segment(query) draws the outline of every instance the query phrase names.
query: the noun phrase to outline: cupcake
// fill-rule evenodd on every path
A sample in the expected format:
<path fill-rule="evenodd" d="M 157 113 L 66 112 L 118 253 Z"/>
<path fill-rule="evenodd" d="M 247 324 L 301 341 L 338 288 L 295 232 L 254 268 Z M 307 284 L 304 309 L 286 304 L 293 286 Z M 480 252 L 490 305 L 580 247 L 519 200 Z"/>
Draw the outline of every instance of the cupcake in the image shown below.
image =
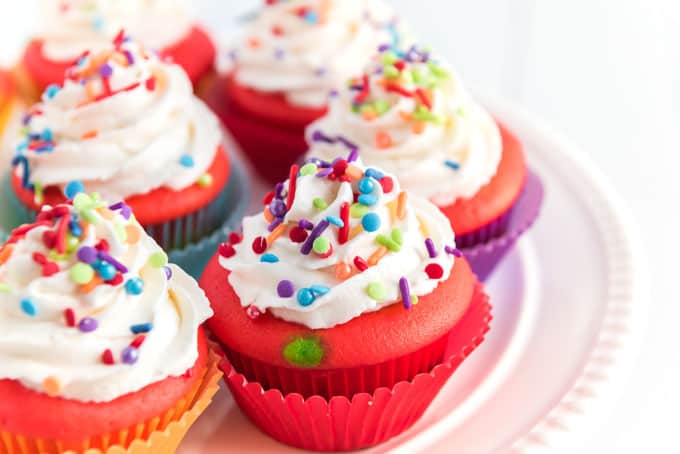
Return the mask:
<path fill-rule="evenodd" d="M 180 66 L 165 62 L 136 42 L 120 34 L 109 48 L 87 53 L 68 69 L 63 86 L 52 85 L 42 94 L 42 102 L 33 106 L 24 120 L 23 136 L 17 147 L 14 161 L 13 188 L 22 205 L 35 213 L 44 205 L 56 205 L 78 190 L 97 193 L 107 200 L 125 200 L 148 233 L 165 249 L 181 249 L 210 235 L 221 227 L 228 213 L 224 210 L 231 164 L 222 146 L 219 122 L 205 105 L 193 95 L 189 79 Z"/>
<path fill-rule="evenodd" d="M 242 235 L 233 233 L 210 263 L 200 282 L 216 314 L 207 322 L 229 358 L 221 367 L 236 401 L 256 425 L 276 439 L 301 448 L 323 451 L 360 449 L 382 442 L 402 432 L 417 420 L 458 365 L 482 340 L 490 319 L 488 300 L 465 259 L 459 255 L 449 221 L 428 201 L 403 191 L 395 178 L 375 168 L 365 168 L 351 156 L 332 163 L 320 160 L 290 169 L 290 178 L 266 196 L 264 212 L 244 219 Z"/>
<path fill-rule="evenodd" d="M 122 1 L 100 0 L 42 0 L 39 7 L 40 14 L 37 32 L 26 48 L 17 72 L 21 85 L 31 101 L 36 100 L 44 89 L 51 84 L 60 84 L 63 80 L 64 73 L 82 54 L 85 49 L 99 50 L 107 47 L 111 40 L 124 28 L 146 46 L 159 52 L 184 68 L 194 85 L 212 71 L 216 52 L 210 36 L 195 20 L 186 0 L 130 0 Z"/>
<path fill-rule="evenodd" d="M 414 46 L 405 52 L 384 45 L 359 76 L 350 80 L 331 103 L 327 114 L 309 126 L 306 133 L 310 149 L 307 155 L 329 160 L 345 149 L 357 150 L 365 164 L 382 168 L 398 177 L 405 190 L 432 201 L 448 218 L 456 234 L 457 244 L 467 254 L 479 276 L 485 279 L 514 240 L 536 219 L 543 189 L 535 176 L 529 176 L 522 144 L 512 132 L 500 124 L 469 95 L 455 74 L 427 51 Z"/>
<path fill-rule="evenodd" d="M 218 349 L 208 345 L 201 325 L 212 313 L 207 300 L 195 281 L 177 266 L 168 264 L 166 254 L 144 231 L 124 203 L 110 206 L 96 196 L 78 193 L 72 203 L 43 208 L 35 224 L 19 226 L 0 249 L 0 375 L 0 451 L 53 453 L 72 452 L 173 452 L 190 426 L 210 402 L 220 378 Z"/>
<path fill-rule="evenodd" d="M 304 130 L 307 125 L 324 114 L 331 91 L 349 77 L 359 71 L 380 44 L 395 42 L 399 39 L 394 12 L 381 0 L 307 0 L 300 2 L 270 1 L 248 26 L 243 39 L 225 53 L 226 61 L 218 68 L 221 75 L 206 95 L 208 102 L 219 115 L 259 172 L 270 181 L 279 181 L 285 177 L 289 166 L 305 152 Z"/>

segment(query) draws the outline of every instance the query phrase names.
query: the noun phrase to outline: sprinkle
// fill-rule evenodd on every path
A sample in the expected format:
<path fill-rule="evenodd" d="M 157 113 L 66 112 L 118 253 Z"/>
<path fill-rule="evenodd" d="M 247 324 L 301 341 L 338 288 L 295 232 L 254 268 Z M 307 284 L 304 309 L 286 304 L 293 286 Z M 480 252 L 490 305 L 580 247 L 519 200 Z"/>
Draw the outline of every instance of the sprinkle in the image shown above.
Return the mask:
<path fill-rule="evenodd" d="M 10 285 L 6 283 L 0 282 L 0 293 L 8 293 L 11 291 L 11 287 Z"/>
<path fill-rule="evenodd" d="M 356 256 L 353 261 L 354 264 L 359 271 L 362 272 L 368 269 L 369 267 L 365 260 L 361 257 L 360 256 Z"/>
<path fill-rule="evenodd" d="M 114 266 L 108 263 L 101 263 L 101 265 L 96 268 L 97 273 L 104 281 L 108 281 L 112 279 L 116 276 L 117 272 Z"/>
<path fill-rule="evenodd" d="M 447 254 L 452 255 L 455 257 L 459 258 L 463 256 L 463 252 L 458 249 L 450 246 L 445 246 L 445 248 L 444 249 Z"/>
<path fill-rule="evenodd" d="M 290 240 L 295 243 L 300 243 L 304 242 L 307 238 L 309 233 L 299 226 L 295 226 L 290 230 L 289 235 Z"/>
<path fill-rule="evenodd" d="M 353 180 L 361 180 L 364 175 L 363 171 L 359 168 L 353 165 L 349 165 L 345 171 L 346 175 L 350 176 Z"/>
<path fill-rule="evenodd" d="M 365 176 L 373 178 L 377 180 L 383 179 L 384 175 L 381 171 L 380 171 L 376 169 L 372 168 L 368 168 L 365 172 Z"/>
<path fill-rule="evenodd" d="M 181 156 L 179 162 L 181 166 L 189 168 L 194 167 L 195 163 L 195 162 L 192 156 L 186 154 Z"/>
<path fill-rule="evenodd" d="M 269 205 L 269 209 L 272 215 L 278 218 L 284 217 L 288 210 L 286 204 L 282 200 L 278 199 L 273 199 Z"/>
<path fill-rule="evenodd" d="M 139 242 L 141 238 L 141 232 L 139 228 L 134 225 L 129 225 L 125 227 L 126 239 L 127 243 L 133 245 Z"/>
<path fill-rule="evenodd" d="M 348 202 L 342 202 L 340 209 L 340 218 L 342 225 L 338 233 L 338 241 L 340 245 L 344 244 L 348 241 L 349 233 L 349 219 L 350 207 Z"/>
<path fill-rule="evenodd" d="M 353 218 L 361 218 L 367 214 L 368 212 L 368 206 L 357 203 L 355 203 L 351 205 L 350 210 L 350 216 Z"/>
<path fill-rule="evenodd" d="M 139 278 L 135 277 L 128 280 L 125 284 L 125 288 L 126 292 L 130 295 L 136 296 L 142 294 L 144 289 L 144 281 Z"/>
<path fill-rule="evenodd" d="M 286 224 L 281 224 L 276 227 L 268 236 L 265 241 L 265 249 L 269 246 L 271 246 L 285 231 L 287 227 Z"/>
<path fill-rule="evenodd" d="M 370 178 L 364 177 L 359 181 L 358 188 L 361 193 L 366 194 L 370 194 L 374 191 L 376 184 L 374 180 Z"/>
<path fill-rule="evenodd" d="M 98 321 L 94 318 L 88 317 L 84 317 L 78 324 L 78 328 L 81 332 L 85 333 L 89 333 L 97 330 L 99 325 Z"/>
<path fill-rule="evenodd" d="M 347 158 L 347 162 L 350 163 L 354 162 L 358 159 L 359 155 L 358 148 L 353 148 L 350 152 Z"/>
<path fill-rule="evenodd" d="M 333 170 L 336 177 L 340 177 L 344 175 L 345 175 L 348 165 L 347 161 L 343 159 L 340 159 L 333 163 Z"/>
<path fill-rule="evenodd" d="M 329 225 L 329 222 L 326 220 L 322 220 L 317 224 L 303 244 L 300 251 L 303 255 L 307 255 L 311 252 L 313 245 L 314 241 L 324 232 Z"/>
<path fill-rule="evenodd" d="M 454 170 L 459 170 L 460 168 L 460 164 L 454 161 L 450 160 L 446 160 L 445 163 L 446 166 L 449 167 Z"/>
<path fill-rule="evenodd" d="M 273 200 L 275 196 L 275 195 L 274 191 L 270 191 L 263 197 L 262 204 L 266 206 L 270 204 Z"/>
<path fill-rule="evenodd" d="M 330 288 L 326 286 L 320 285 L 311 285 L 310 290 L 317 296 L 322 296 L 330 292 Z"/>
<path fill-rule="evenodd" d="M 277 293 L 280 298 L 289 298 L 293 296 L 295 292 L 295 287 L 293 283 L 289 280 L 283 280 L 278 283 L 277 288 Z"/>
<path fill-rule="evenodd" d="M 233 257 L 236 253 L 235 249 L 234 248 L 231 244 L 227 243 L 221 243 L 218 247 L 218 252 L 220 256 L 225 258 L 229 258 Z"/>
<path fill-rule="evenodd" d="M 84 263 L 76 263 L 72 268 L 70 272 L 70 276 L 73 281 L 77 284 L 84 285 L 91 281 L 94 276 L 94 271 L 92 267 Z"/>
<path fill-rule="evenodd" d="M 391 236 L 393 241 L 395 241 L 399 246 L 403 245 L 403 232 L 398 228 L 393 228 L 391 231 Z"/>
<path fill-rule="evenodd" d="M 275 219 L 269 208 L 270 207 L 265 207 L 263 213 L 264 217 L 267 222 L 271 222 Z"/>
<path fill-rule="evenodd" d="M 439 264 L 435 263 L 431 263 L 426 266 L 425 271 L 429 278 L 432 279 L 441 279 L 443 276 L 443 269 Z"/>
<path fill-rule="evenodd" d="M 319 339 L 315 337 L 306 337 L 308 338 L 297 337 L 283 348 L 283 356 L 286 361 L 293 366 L 307 368 L 317 367 L 321 364 L 325 354 L 324 349 Z"/>
<path fill-rule="evenodd" d="M 321 255 L 327 253 L 331 247 L 330 241 L 324 237 L 318 237 L 313 241 L 313 245 L 312 247 L 314 252 Z"/>
<path fill-rule="evenodd" d="M 99 132 L 96 130 L 91 130 L 86 132 L 81 135 L 81 139 L 85 140 L 95 138 L 98 136 Z"/>
<path fill-rule="evenodd" d="M 426 238 L 425 241 L 425 245 L 427 249 L 430 258 L 436 258 L 437 256 L 437 252 L 434 243 L 431 238 Z"/>
<path fill-rule="evenodd" d="M 237 232 L 232 232 L 228 234 L 228 239 L 231 244 L 238 244 L 242 242 L 243 238 L 242 234 L 241 234 Z"/>
<path fill-rule="evenodd" d="M 81 285 L 79 289 L 82 293 L 86 294 L 91 292 L 103 282 L 100 277 L 96 276 L 94 276 L 88 283 Z"/>
<path fill-rule="evenodd" d="M 406 192 L 402 191 L 399 195 L 397 201 L 397 216 L 399 219 L 403 219 L 406 215 L 407 196 Z"/>
<path fill-rule="evenodd" d="M 377 197 L 374 196 L 369 194 L 360 194 L 357 200 L 360 204 L 368 206 L 372 206 L 376 204 L 377 202 Z"/>
<path fill-rule="evenodd" d="M 343 220 L 335 216 L 329 215 L 326 219 L 329 223 L 341 228 L 345 225 Z"/>
<path fill-rule="evenodd" d="M 383 193 L 387 194 L 391 192 L 393 190 L 394 186 L 394 182 L 392 178 L 388 176 L 384 176 L 383 178 L 378 181 L 381 185 L 383 192 Z"/>
<path fill-rule="evenodd" d="M 308 11 L 304 14 L 303 18 L 307 23 L 315 25 L 319 22 L 319 17 L 317 12 L 315 11 L 310 11 L 312 10 Z"/>
<path fill-rule="evenodd" d="M 311 230 L 314 228 L 314 224 L 308 220 L 302 219 L 298 221 L 299 228 L 300 227 L 306 230 Z"/>
<path fill-rule="evenodd" d="M 406 277 L 401 277 L 399 281 L 399 285 L 400 291 L 402 298 L 402 303 L 405 309 L 411 309 L 412 305 L 411 298 L 410 289 L 408 281 Z"/>
<path fill-rule="evenodd" d="M 336 264 L 335 271 L 335 277 L 343 281 L 349 278 L 352 274 L 352 269 L 350 265 L 345 262 L 339 262 Z"/>
<path fill-rule="evenodd" d="M 58 92 L 61 91 L 61 87 L 59 85 L 55 84 L 51 84 L 46 87 L 44 94 L 47 98 L 47 99 L 51 99 L 55 97 Z"/>
<path fill-rule="evenodd" d="M 427 227 L 427 225 L 420 216 L 417 216 L 417 219 L 419 223 L 419 227 L 423 237 L 429 237 L 429 231 Z"/>
<path fill-rule="evenodd" d="M 367 262 L 369 266 L 374 266 L 387 254 L 388 250 L 385 246 L 381 246 L 369 257 L 368 262 Z"/>
<path fill-rule="evenodd" d="M 131 326 L 130 329 L 131 333 L 136 335 L 142 333 L 147 333 L 151 331 L 153 327 L 153 323 L 144 323 L 142 324 L 136 324 Z"/>
<path fill-rule="evenodd" d="M 104 250 L 99 250 L 98 255 L 100 259 L 114 266 L 116 270 L 122 273 L 127 273 L 128 271 L 127 267 L 115 259 L 111 256 Z"/>
<path fill-rule="evenodd" d="M 306 164 L 300 168 L 299 173 L 302 176 L 307 176 L 316 174 L 318 170 L 317 166 L 313 163 L 308 163 Z"/>
<path fill-rule="evenodd" d="M 66 236 L 68 228 L 71 218 L 70 213 L 68 213 L 60 218 L 59 224 L 57 228 L 56 237 L 56 248 L 59 254 L 64 254 L 66 251 Z"/>
<path fill-rule="evenodd" d="M 146 334 L 138 334 L 133 340 L 130 344 L 130 346 L 139 349 L 144 342 L 146 338 Z"/>
<path fill-rule="evenodd" d="M 61 384 L 57 378 L 52 376 L 49 376 L 44 379 L 42 383 L 43 389 L 48 396 L 54 397 L 59 395 L 62 389 Z"/>
<path fill-rule="evenodd" d="M 419 87 L 415 90 L 415 94 L 418 98 L 427 108 L 427 109 L 431 110 L 433 106 L 430 97 L 423 89 Z"/>
<path fill-rule="evenodd" d="M 379 229 L 381 225 L 381 221 L 379 216 L 375 213 L 367 213 L 362 219 L 361 224 L 364 230 L 368 232 L 374 232 Z"/>
<path fill-rule="evenodd" d="M 297 296 L 297 300 L 300 305 L 304 307 L 309 306 L 314 302 L 316 298 L 314 294 L 309 288 L 303 288 L 298 291 Z"/>
<path fill-rule="evenodd" d="M 129 365 L 133 365 L 138 361 L 139 355 L 138 349 L 131 346 L 125 348 L 122 352 L 121 357 L 122 362 Z"/>
<path fill-rule="evenodd" d="M 154 91 L 156 87 L 156 78 L 152 76 L 153 77 L 149 77 L 145 82 L 145 88 L 149 91 Z"/>
<path fill-rule="evenodd" d="M 205 188 L 211 186 L 213 182 L 213 176 L 208 173 L 204 173 L 206 174 L 201 175 L 197 181 L 197 184 L 201 187 Z"/>
<path fill-rule="evenodd" d="M 385 235 L 381 234 L 376 236 L 376 242 L 382 246 L 387 248 L 393 252 L 400 252 L 401 247 L 398 243 L 391 238 L 390 238 Z"/>
<path fill-rule="evenodd" d="M 246 314 L 251 320 L 255 320 L 260 317 L 262 313 L 257 307 L 253 305 L 249 305 L 246 309 Z"/>
<path fill-rule="evenodd" d="M 149 265 L 155 268 L 160 268 L 168 263 L 168 257 L 165 252 L 160 251 L 151 255 L 148 260 Z"/>
<path fill-rule="evenodd" d="M 20 305 L 21 309 L 26 315 L 31 316 L 31 317 L 36 316 L 37 312 L 36 306 L 35 305 L 30 299 L 26 298 L 26 299 L 21 300 Z"/>
<path fill-rule="evenodd" d="M 264 252 L 267 248 L 267 243 L 268 245 L 266 238 L 259 236 L 254 239 L 251 246 L 254 253 L 259 255 L 260 254 L 264 253 Z"/>
<path fill-rule="evenodd" d="M 264 263 L 275 263 L 279 262 L 279 258 L 275 255 L 274 254 L 266 253 L 267 254 L 263 254 L 260 258 L 260 261 Z"/>
<path fill-rule="evenodd" d="M 171 280 L 173 276 L 173 272 L 171 268 L 169 266 L 165 266 L 163 267 L 166 277 L 167 280 Z M 119 275 L 121 278 L 122 281 L 122 276 Z"/>
<path fill-rule="evenodd" d="M 271 221 L 267 228 L 268 231 L 271 232 L 273 231 L 282 224 L 283 221 L 282 218 L 276 218 L 272 221 Z"/>
<path fill-rule="evenodd" d="M 392 147 L 394 144 L 392 137 L 386 132 L 381 131 L 376 133 L 375 140 L 375 147 L 378 149 L 386 149 Z"/>
<path fill-rule="evenodd" d="M 330 167 L 323 169 L 316 174 L 316 177 L 323 178 L 329 176 L 332 172 L 333 174 L 333 169 Z"/>
<path fill-rule="evenodd" d="M 319 210 L 323 210 L 327 208 L 328 206 L 327 202 L 320 198 L 317 198 L 313 199 L 312 203 L 315 208 Z"/>
<path fill-rule="evenodd" d="M 101 358 L 102 363 L 106 364 L 107 365 L 111 365 L 115 364 L 115 361 L 113 353 L 111 349 L 107 349 L 102 353 Z"/>
<path fill-rule="evenodd" d="M 290 169 L 289 176 L 287 203 L 286 205 L 288 210 L 290 210 L 294 201 L 296 193 L 297 184 L 298 166 L 293 164 Z"/>
<path fill-rule="evenodd" d="M 367 286 L 366 292 L 371 299 L 378 301 L 383 301 L 387 295 L 387 291 L 384 285 L 380 282 L 372 282 Z"/>

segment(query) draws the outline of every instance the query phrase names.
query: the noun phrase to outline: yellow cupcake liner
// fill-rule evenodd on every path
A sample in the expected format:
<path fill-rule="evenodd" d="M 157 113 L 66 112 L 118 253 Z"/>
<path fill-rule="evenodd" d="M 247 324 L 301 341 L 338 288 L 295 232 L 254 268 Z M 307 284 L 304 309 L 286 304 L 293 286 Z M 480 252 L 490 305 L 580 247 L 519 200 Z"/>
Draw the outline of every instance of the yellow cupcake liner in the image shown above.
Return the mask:
<path fill-rule="evenodd" d="M 213 397 L 219 388 L 219 382 L 223 375 L 218 366 L 222 358 L 219 347 L 211 343 L 207 367 L 202 378 L 190 392 L 177 402 L 175 406 L 162 414 L 147 421 L 117 432 L 95 437 L 75 444 L 54 440 L 37 439 L 0 431 L 0 454 L 69 454 L 73 453 L 92 454 L 131 454 L 174 453 L 189 429 L 211 402 Z"/>

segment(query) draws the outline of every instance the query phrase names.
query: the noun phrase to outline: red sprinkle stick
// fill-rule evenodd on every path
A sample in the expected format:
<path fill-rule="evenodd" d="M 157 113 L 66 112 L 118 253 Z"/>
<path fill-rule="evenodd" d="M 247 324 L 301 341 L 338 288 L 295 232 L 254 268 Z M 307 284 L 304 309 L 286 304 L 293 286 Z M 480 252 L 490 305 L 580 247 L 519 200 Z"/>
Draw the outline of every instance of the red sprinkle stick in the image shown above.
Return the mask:
<path fill-rule="evenodd" d="M 344 244 L 348 241 L 349 237 L 349 216 L 350 208 L 349 203 L 343 202 L 340 207 L 340 217 L 343 222 L 343 227 L 340 228 L 338 233 L 339 237 L 338 238 L 339 244 Z"/>
<path fill-rule="evenodd" d="M 299 169 L 297 165 L 292 165 L 290 169 L 289 178 L 289 184 L 287 200 L 287 209 L 290 210 L 293 203 L 296 191 L 297 181 L 297 176 Z"/>

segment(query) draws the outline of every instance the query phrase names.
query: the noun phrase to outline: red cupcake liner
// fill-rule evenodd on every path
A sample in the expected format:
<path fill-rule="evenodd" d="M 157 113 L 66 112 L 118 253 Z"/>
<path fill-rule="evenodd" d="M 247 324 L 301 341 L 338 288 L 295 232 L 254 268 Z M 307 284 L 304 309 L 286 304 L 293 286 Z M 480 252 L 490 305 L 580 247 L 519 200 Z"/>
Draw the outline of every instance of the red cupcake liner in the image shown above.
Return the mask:
<path fill-rule="evenodd" d="M 398 435 L 412 426 L 421 416 L 460 364 L 480 345 L 489 329 L 491 318 L 491 306 L 481 284 L 477 284 L 469 310 L 445 338 L 446 342 L 442 360 L 428 371 L 416 374 L 409 380 L 400 381 L 390 387 L 382 386 L 371 392 L 362 392 L 351 395 L 335 395 L 329 399 L 319 395 L 313 395 L 306 398 L 298 392 L 284 393 L 278 389 L 266 389 L 259 381 L 250 381 L 226 359 L 219 365 L 225 376 L 225 380 L 237 404 L 258 428 L 280 442 L 300 448 L 317 451 L 346 451 L 360 449 L 376 445 Z M 281 368 L 271 368 L 269 376 L 263 363 L 257 376 L 267 376 L 269 380 L 292 384 L 296 376 Z M 369 383 L 380 383 L 382 379 L 377 375 L 383 372 L 384 368 L 364 367 L 364 377 L 369 378 L 362 386 L 367 387 Z M 436 353 L 440 346 L 432 344 L 432 352 L 421 352 L 425 356 Z M 402 358 L 393 361 L 394 370 L 399 369 Z M 347 379 L 358 376 L 355 370 L 349 370 Z M 274 374 L 289 375 L 274 379 Z"/>

